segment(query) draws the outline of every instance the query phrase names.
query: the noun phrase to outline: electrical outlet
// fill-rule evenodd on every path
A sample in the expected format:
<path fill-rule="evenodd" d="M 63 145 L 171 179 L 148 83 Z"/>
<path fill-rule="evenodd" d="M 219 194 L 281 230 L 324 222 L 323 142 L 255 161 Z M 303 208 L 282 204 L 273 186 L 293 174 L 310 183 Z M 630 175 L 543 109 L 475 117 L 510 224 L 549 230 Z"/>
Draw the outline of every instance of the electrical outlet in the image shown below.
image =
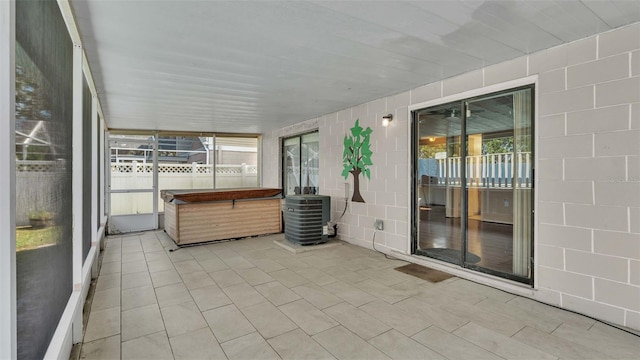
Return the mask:
<path fill-rule="evenodd" d="M 375 219 L 374 228 L 377 230 L 383 230 L 383 220 L 377 219 L 376 221 Z"/>

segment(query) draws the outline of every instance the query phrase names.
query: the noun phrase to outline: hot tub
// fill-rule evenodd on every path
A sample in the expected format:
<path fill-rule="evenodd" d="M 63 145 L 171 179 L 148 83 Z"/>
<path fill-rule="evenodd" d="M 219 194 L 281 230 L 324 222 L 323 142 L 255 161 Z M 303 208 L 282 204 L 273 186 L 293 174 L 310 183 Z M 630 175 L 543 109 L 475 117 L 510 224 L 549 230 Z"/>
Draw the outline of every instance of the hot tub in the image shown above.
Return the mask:
<path fill-rule="evenodd" d="M 234 189 L 176 190 L 161 190 L 161 197 L 165 202 L 164 211 L 165 230 L 170 237 L 179 245 L 268 234 L 278 233 L 282 232 L 281 201 L 281 189 L 267 188 L 239 188 Z"/>

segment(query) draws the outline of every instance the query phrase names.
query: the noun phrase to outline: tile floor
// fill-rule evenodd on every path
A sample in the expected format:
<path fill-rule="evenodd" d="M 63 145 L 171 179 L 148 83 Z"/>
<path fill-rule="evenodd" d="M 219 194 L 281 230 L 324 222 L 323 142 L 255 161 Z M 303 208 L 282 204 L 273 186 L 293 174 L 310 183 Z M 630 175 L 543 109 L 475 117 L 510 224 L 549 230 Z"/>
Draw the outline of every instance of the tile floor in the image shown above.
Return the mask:
<path fill-rule="evenodd" d="M 283 235 L 270 236 L 178 249 L 162 230 L 126 236 L 108 237 L 80 355 L 86 359 L 328 359 L 640 359 L 640 338 L 591 319 L 458 278 L 453 278 L 435 284 L 392 270 L 405 262 L 386 259 L 376 252 L 344 243 L 335 247 L 296 254 L 285 251 L 272 242 Z"/>

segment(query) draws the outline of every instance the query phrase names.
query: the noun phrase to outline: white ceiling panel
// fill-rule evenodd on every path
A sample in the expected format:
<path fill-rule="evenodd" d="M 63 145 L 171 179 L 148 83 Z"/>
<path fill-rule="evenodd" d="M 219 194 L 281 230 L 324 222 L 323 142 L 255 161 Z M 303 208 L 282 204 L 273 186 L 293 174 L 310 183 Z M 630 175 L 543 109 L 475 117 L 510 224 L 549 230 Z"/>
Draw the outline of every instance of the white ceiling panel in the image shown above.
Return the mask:
<path fill-rule="evenodd" d="M 614 28 L 618 27 L 637 21 L 640 16 L 640 4 L 636 1 L 615 1 L 615 2 L 599 0 L 583 0 L 582 2 L 591 9 L 591 11 L 604 21 L 609 27 Z"/>
<path fill-rule="evenodd" d="M 584 0 L 528 1 L 199 1 L 71 0 L 107 122 L 111 128 L 249 133 L 261 133 L 483 67 L 634 22 L 640 21 L 640 0 L 600 1 Z"/>

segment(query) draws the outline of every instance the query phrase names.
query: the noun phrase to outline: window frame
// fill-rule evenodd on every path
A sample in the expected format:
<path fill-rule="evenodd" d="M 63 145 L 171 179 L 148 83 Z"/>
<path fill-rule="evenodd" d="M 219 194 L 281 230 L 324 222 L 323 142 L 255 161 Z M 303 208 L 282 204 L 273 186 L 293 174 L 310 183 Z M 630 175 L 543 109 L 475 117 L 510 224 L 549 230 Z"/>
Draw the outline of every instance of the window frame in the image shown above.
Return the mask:
<path fill-rule="evenodd" d="M 308 131 L 289 136 L 283 137 L 280 140 L 280 145 L 281 181 L 280 186 L 282 190 L 282 195 L 285 199 L 287 195 L 287 185 L 286 178 L 287 180 L 286 168 L 287 170 L 286 161 L 286 157 L 285 144 L 287 140 L 298 138 L 299 142 L 298 159 L 301 164 L 302 158 L 302 150 L 303 138 L 308 135 L 313 134 L 319 134 L 319 129 L 315 129 Z M 319 194 L 319 186 L 315 186 L 312 192 L 307 191 L 307 194 Z M 298 175 L 298 183 L 302 186 L 302 171 L 300 171 Z M 305 194 L 304 190 L 300 185 L 300 192 L 299 194 L 294 191 L 293 195 Z M 305 188 L 312 188 L 309 186 L 305 186 Z"/>
<path fill-rule="evenodd" d="M 536 273 L 535 253 L 537 228 L 536 224 L 535 211 L 537 203 L 537 193 L 535 177 L 535 169 L 537 165 L 537 145 L 535 138 L 537 127 L 537 106 L 538 84 L 536 76 L 526 78 L 504 83 L 481 89 L 477 89 L 432 100 L 409 106 L 409 112 L 411 121 L 410 132 L 410 150 L 412 167 L 411 180 L 411 191 L 415 192 L 418 185 L 418 166 L 419 122 L 417 117 L 418 111 L 449 103 L 460 103 L 464 110 L 467 103 L 529 88 L 531 92 L 531 152 L 535 158 L 532 164 L 531 182 L 532 196 L 531 226 L 530 260 L 530 277 L 520 276 L 470 264 L 463 261 L 459 264 L 452 264 L 466 270 L 470 270 L 476 273 L 483 273 L 504 279 L 535 287 Z M 419 234 L 418 224 L 420 211 L 416 196 L 412 196 L 411 213 L 411 233 L 409 247 L 411 254 L 427 259 L 435 259 L 417 253 Z M 463 120 L 461 138 L 467 138 L 466 127 L 466 115 L 462 114 Z M 466 214 L 468 210 L 465 198 L 466 194 L 466 185 L 460 187 L 464 192 L 462 210 Z M 464 234 L 462 240 L 464 250 L 467 246 L 466 223 L 461 231 Z M 467 147 L 461 147 L 461 157 L 467 157 Z M 467 177 L 463 172 L 462 176 Z"/>

